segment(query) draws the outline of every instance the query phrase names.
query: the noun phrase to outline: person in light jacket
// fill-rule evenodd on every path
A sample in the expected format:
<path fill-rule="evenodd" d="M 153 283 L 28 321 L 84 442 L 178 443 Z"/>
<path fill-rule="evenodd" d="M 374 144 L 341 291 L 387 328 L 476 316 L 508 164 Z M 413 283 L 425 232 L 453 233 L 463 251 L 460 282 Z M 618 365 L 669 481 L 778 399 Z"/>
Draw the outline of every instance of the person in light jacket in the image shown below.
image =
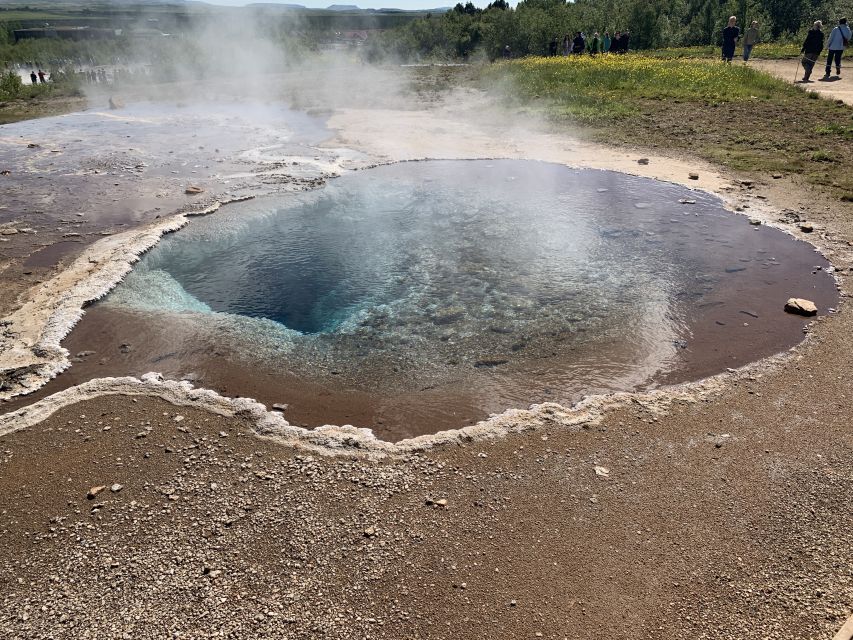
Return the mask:
<path fill-rule="evenodd" d="M 836 71 L 836 75 L 840 77 L 841 73 L 841 59 L 844 51 L 849 44 L 851 36 L 851 30 L 847 23 L 847 18 L 841 18 L 838 25 L 831 32 L 827 43 L 828 55 L 826 65 L 824 78 L 829 78 L 831 73 L 831 68 L 834 61 Z"/>
<path fill-rule="evenodd" d="M 746 30 L 743 41 L 743 59 L 745 63 L 749 61 L 753 48 L 758 41 L 759 37 L 758 22 L 753 20 L 750 27 Z"/>

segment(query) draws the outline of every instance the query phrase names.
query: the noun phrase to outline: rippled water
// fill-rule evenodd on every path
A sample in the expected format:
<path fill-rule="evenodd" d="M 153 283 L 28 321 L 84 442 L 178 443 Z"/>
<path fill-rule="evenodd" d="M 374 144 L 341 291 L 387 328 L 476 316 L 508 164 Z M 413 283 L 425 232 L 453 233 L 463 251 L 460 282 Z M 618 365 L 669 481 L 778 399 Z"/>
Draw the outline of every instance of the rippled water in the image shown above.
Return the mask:
<path fill-rule="evenodd" d="M 183 323 L 192 318 L 195 332 L 231 345 L 261 368 L 286 370 L 297 375 L 375 392 L 412 391 L 456 384 L 469 385 L 487 408 L 591 390 L 635 388 L 674 366 L 679 352 L 689 346 L 697 310 L 724 304 L 728 298 L 764 288 L 780 267 L 779 252 L 807 279 L 816 256 L 812 249 L 775 230 L 751 227 L 745 218 L 726 212 L 715 198 L 666 183 L 609 172 L 573 169 L 546 163 L 511 161 L 443 161 L 391 165 L 345 175 L 315 192 L 230 207 L 163 239 L 107 299 L 106 306 L 161 314 Z"/>

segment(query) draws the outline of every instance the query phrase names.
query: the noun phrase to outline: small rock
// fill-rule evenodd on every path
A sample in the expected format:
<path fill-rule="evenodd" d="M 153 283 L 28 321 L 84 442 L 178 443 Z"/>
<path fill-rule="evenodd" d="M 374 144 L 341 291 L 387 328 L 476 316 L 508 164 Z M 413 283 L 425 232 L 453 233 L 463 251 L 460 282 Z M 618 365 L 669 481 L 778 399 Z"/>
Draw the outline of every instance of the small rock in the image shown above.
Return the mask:
<path fill-rule="evenodd" d="M 91 500 L 95 498 L 101 492 L 106 489 L 106 485 L 97 485 L 99 486 L 94 486 L 89 489 L 87 493 L 87 499 Z"/>
<path fill-rule="evenodd" d="M 204 189 L 201 188 L 197 186 L 188 186 L 185 190 L 185 194 L 190 195 L 195 195 L 200 194 L 204 192 Z"/>
<path fill-rule="evenodd" d="M 184 416 L 180 415 L 176 415 L 175 417 L 174 415 L 173 421 L 177 422 L 181 422 L 185 419 Z"/>
<path fill-rule="evenodd" d="M 783 175 L 779 173 L 774 173 L 773 175 L 772 173 L 772 178 L 777 180 L 783 178 Z"/>
<path fill-rule="evenodd" d="M 375 527 L 372 526 L 366 529 L 365 529 L 363 533 L 365 537 L 372 537 L 376 535 L 376 531 Z"/>
<path fill-rule="evenodd" d="M 440 507 L 446 507 L 448 503 L 447 499 L 442 498 L 442 499 L 437 500 L 436 499 L 435 504 Z"/>
<path fill-rule="evenodd" d="M 13 228 L 7 228 L 0 231 L 0 233 L 4 236 L 9 236 L 18 234 L 19 232 L 17 229 Z"/>
<path fill-rule="evenodd" d="M 272 409 L 276 411 L 282 412 L 286 411 L 289 406 L 288 404 L 280 403 L 275 403 L 272 405 Z"/>
<path fill-rule="evenodd" d="M 110 491 L 113 493 L 117 493 L 121 491 L 124 487 L 122 484 L 116 483 L 112 485 L 111 484 Z"/>
<path fill-rule="evenodd" d="M 32 149 L 41 147 L 39 146 L 41 145 L 34 143 L 29 143 L 27 146 L 27 148 Z"/>
<path fill-rule="evenodd" d="M 799 229 L 804 233 L 812 233 L 814 229 L 812 225 L 810 224 L 800 224 Z"/>
<path fill-rule="evenodd" d="M 648 158 L 641 158 L 637 160 L 638 164 L 643 165 L 648 165 L 650 161 Z"/>
<path fill-rule="evenodd" d="M 696 200 L 692 199 L 681 199 L 680 198 L 679 203 L 684 204 L 691 205 L 696 204 Z"/>
<path fill-rule="evenodd" d="M 120 352 L 125 354 L 129 353 L 132 349 L 131 345 L 126 343 L 122 343 L 119 347 Z"/>
<path fill-rule="evenodd" d="M 609 468 L 602 466 L 595 466 L 594 469 L 596 475 L 605 478 L 609 478 L 610 472 Z"/>
<path fill-rule="evenodd" d="M 758 219 L 754 218 L 750 218 L 749 220 L 749 224 L 755 226 L 760 226 L 762 223 L 762 221 Z"/>
<path fill-rule="evenodd" d="M 694 172 L 690 172 L 688 176 L 690 180 L 699 180 L 699 174 Z"/>
<path fill-rule="evenodd" d="M 806 316 L 813 316 L 817 314 L 817 308 L 814 302 L 804 299 L 794 298 L 790 298 L 785 304 L 784 310 L 789 313 Z"/>

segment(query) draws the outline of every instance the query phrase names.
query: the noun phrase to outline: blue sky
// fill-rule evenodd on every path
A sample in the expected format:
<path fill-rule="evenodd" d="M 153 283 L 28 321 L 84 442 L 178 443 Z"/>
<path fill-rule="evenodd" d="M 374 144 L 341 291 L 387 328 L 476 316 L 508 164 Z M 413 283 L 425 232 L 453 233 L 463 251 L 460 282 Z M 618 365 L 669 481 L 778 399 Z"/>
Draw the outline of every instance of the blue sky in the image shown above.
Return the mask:
<path fill-rule="evenodd" d="M 374 8 L 394 8 L 410 10 L 415 9 L 429 9 L 456 5 L 457 0 L 338 0 L 222 0 L 206 0 L 211 4 L 227 6 L 243 6 L 255 1 L 273 2 L 287 4 L 298 4 L 313 8 L 324 8 L 332 4 L 353 4 L 363 9 Z M 489 3 L 474 2 L 478 5 Z"/>

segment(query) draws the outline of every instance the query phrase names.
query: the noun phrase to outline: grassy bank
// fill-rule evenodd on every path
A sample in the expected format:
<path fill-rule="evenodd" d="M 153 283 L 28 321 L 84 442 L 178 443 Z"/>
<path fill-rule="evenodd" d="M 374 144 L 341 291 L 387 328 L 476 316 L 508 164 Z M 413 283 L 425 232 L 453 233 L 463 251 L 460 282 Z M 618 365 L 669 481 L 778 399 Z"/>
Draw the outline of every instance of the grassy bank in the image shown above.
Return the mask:
<path fill-rule="evenodd" d="M 690 153 L 740 171 L 759 173 L 797 173 L 810 183 L 830 188 L 836 197 L 853 198 L 853 161 L 845 146 L 853 136 L 853 108 L 805 92 L 795 86 L 743 65 L 724 65 L 713 60 L 677 59 L 634 55 L 601 57 L 531 58 L 507 62 L 484 69 L 484 82 L 500 98 L 519 110 L 533 112 L 556 122 L 570 124 L 598 141 L 658 146 Z"/>
<path fill-rule="evenodd" d="M 721 48 L 717 46 L 696 46 L 694 47 L 686 47 L 666 48 L 643 51 L 639 55 L 650 57 L 670 59 L 690 58 L 711 59 L 721 59 Z M 752 57 L 763 59 L 791 59 L 800 56 L 800 45 L 795 43 L 771 43 L 758 43 L 753 50 Z M 742 47 L 737 48 L 735 61 L 739 60 L 742 55 Z"/>

